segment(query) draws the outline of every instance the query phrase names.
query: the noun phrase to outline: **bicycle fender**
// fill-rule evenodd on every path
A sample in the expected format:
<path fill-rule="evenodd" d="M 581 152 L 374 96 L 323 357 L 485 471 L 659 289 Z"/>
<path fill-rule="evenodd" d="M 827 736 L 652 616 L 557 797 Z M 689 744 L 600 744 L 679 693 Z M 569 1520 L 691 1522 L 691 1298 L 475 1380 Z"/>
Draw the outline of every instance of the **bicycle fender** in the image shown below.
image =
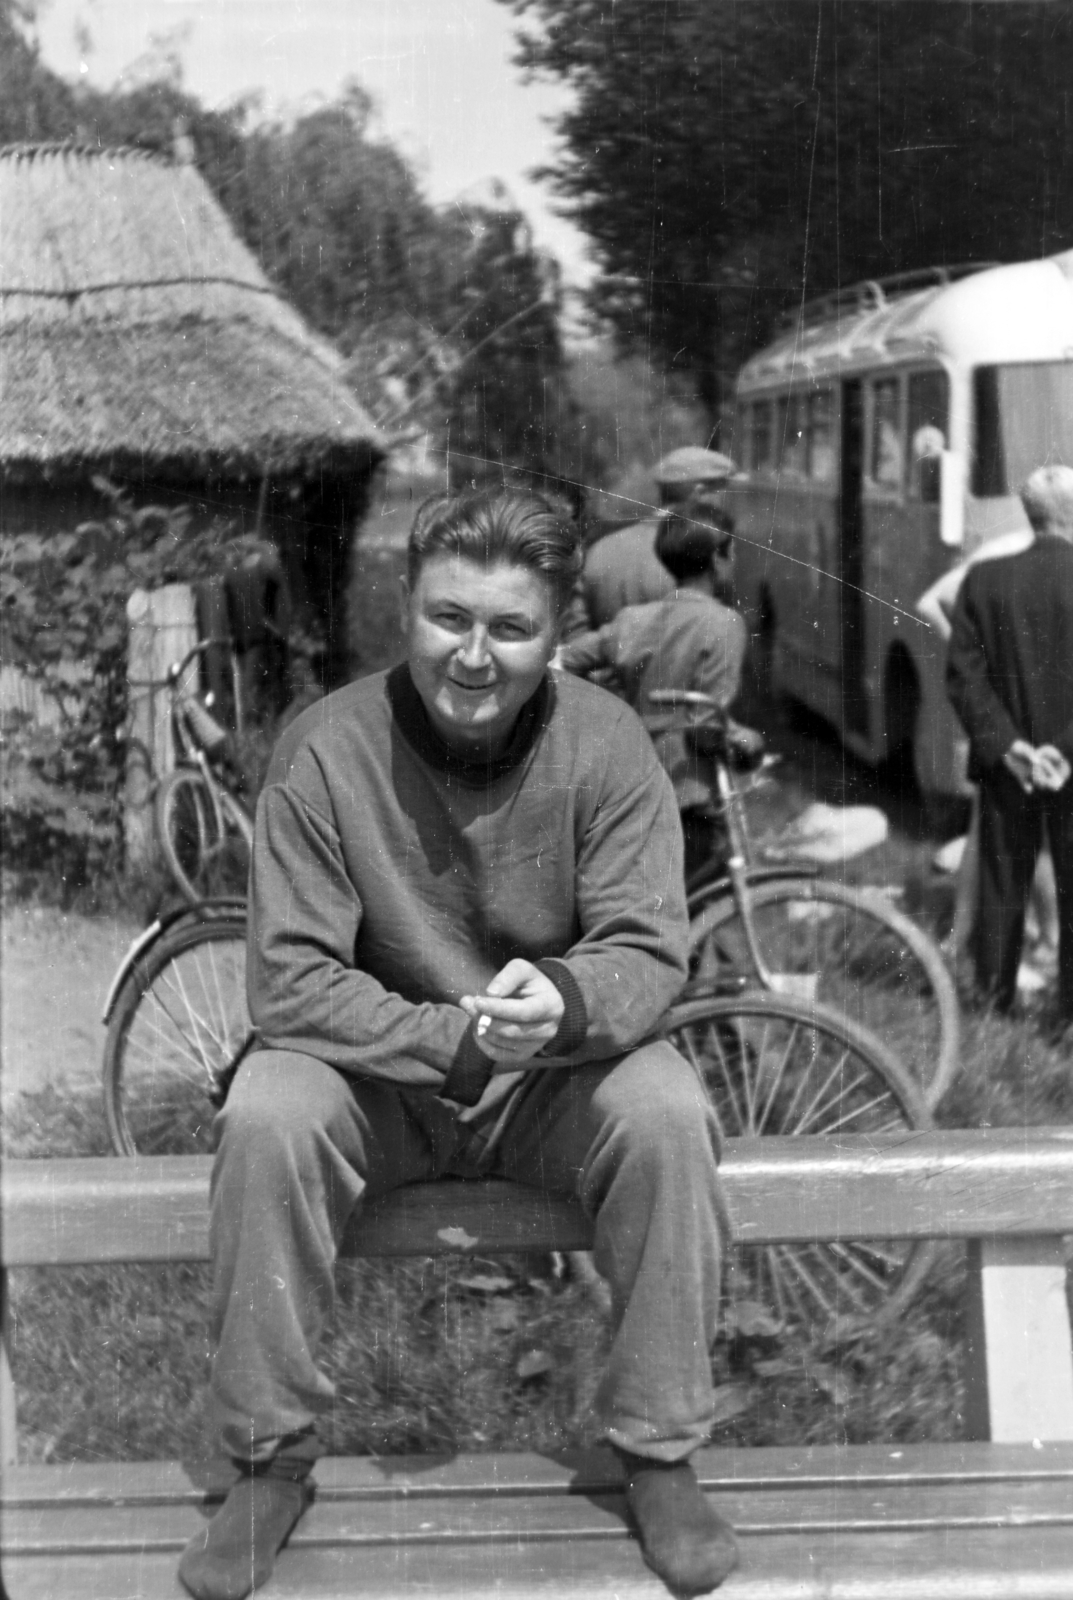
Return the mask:
<path fill-rule="evenodd" d="M 165 924 L 158 918 L 145 929 L 132 941 L 123 957 L 110 985 L 102 1015 L 102 1023 L 107 1026 L 110 1021 L 119 993 L 133 967 L 143 952 L 156 940 L 163 930 Z"/>
<path fill-rule="evenodd" d="M 246 901 L 238 897 L 222 897 L 218 899 L 204 902 L 200 906 L 180 905 L 156 919 L 133 940 L 124 955 L 109 987 L 102 1016 L 102 1022 L 106 1027 L 111 1019 L 120 991 L 137 962 L 154 943 L 183 919 L 210 920 L 214 913 L 228 913 L 246 909 Z"/>
<path fill-rule="evenodd" d="M 811 862 L 787 862 L 780 864 L 749 867 L 746 872 L 746 883 L 752 885 L 774 881 L 798 880 L 822 877 L 822 870 L 818 864 Z M 697 886 L 687 894 L 687 908 L 692 917 L 696 908 L 723 896 L 730 897 L 733 892 L 730 877 L 725 875 Z"/>

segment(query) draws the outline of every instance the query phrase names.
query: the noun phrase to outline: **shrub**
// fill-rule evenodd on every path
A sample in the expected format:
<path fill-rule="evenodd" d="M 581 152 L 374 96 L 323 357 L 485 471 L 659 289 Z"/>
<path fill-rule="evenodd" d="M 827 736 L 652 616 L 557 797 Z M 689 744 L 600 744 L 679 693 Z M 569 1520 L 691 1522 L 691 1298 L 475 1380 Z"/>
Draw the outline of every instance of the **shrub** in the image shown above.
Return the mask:
<path fill-rule="evenodd" d="M 103 876 L 117 877 L 121 864 L 120 794 L 124 763 L 123 731 L 126 723 L 127 601 L 133 590 L 200 578 L 219 569 L 222 547 L 233 539 L 233 524 L 220 520 L 192 534 L 188 509 L 150 506 L 136 510 L 121 493 L 99 478 L 94 484 L 111 502 L 107 516 L 61 533 L 19 533 L 7 536 L 0 551 L 0 659 L 18 669 L 56 709 L 55 725 L 44 726 L 26 714 L 9 714 L 0 741 L 0 778 L 3 790 L 3 847 L 9 885 L 17 891 L 39 886 L 43 879 L 59 885 L 63 899 Z"/>

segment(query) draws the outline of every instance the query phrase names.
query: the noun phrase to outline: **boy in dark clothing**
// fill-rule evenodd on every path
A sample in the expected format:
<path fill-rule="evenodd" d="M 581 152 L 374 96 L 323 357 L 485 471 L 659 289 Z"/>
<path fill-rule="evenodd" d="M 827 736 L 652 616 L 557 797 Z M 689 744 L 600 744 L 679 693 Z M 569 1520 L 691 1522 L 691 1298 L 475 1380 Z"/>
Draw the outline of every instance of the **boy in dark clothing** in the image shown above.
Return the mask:
<path fill-rule="evenodd" d="M 1053 466 L 1038 469 L 1028 479 L 1020 495 L 1035 538 L 1019 553 L 974 564 L 967 573 L 955 604 L 947 667 L 947 691 L 971 742 L 970 776 L 980 783 L 980 884 L 972 947 L 979 987 L 1004 1011 L 1014 1004 L 1028 893 L 1046 829 L 1054 862 L 1059 912 L 1058 1015 L 1063 1023 L 1073 1022 L 1073 785 L 1068 784 L 1073 758 L 1073 467 Z"/>
<path fill-rule="evenodd" d="M 606 626 L 568 641 L 560 657 L 566 670 L 584 675 L 599 668 L 612 668 L 625 698 L 639 714 L 672 781 L 683 824 L 686 877 L 712 855 L 721 837 L 721 820 L 711 798 L 711 765 L 703 750 L 703 743 L 681 728 L 682 712 L 651 704 L 651 691 L 669 688 L 705 692 L 725 711 L 738 694 L 747 639 L 746 626 L 740 614 L 714 597 L 729 591 L 733 564 L 733 524 L 720 506 L 698 499 L 684 512 L 673 512 L 664 520 L 656 539 L 656 553 L 676 586 L 667 599 L 624 607 Z"/>

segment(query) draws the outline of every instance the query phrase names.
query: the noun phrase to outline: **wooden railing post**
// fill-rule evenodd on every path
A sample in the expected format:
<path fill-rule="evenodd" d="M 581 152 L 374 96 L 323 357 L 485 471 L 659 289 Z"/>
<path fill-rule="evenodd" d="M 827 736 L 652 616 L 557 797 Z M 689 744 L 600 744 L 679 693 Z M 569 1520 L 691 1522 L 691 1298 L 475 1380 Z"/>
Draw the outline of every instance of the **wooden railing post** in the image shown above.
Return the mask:
<path fill-rule="evenodd" d="M 17 1464 L 17 1425 L 16 1396 L 11 1363 L 11 1338 L 12 1328 L 9 1296 L 10 1288 L 7 1270 L 0 1265 L 0 1468 Z"/>
<path fill-rule="evenodd" d="M 966 1437 L 1000 1442 L 1073 1440 L 1073 1345 L 1066 1289 L 1066 1265 L 1062 1238 L 1021 1236 L 969 1240 L 966 1321 Z"/>
<path fill-rule="evenodd" d="M 155 591 L 135 590 L 126 606 L 130 629 L 128 657 L 128 739 L 125 799 L 125 836 L 127 865 L 141 869 L 151 864 L 156 852 L 152 805 L 155 786 L 171 768 L 173 757 L 168 721 L 169 694 L 163 684 L 168 668 L 183 658 L 197 642 L 195 598 L 190 585 L 172 584 Z"/>

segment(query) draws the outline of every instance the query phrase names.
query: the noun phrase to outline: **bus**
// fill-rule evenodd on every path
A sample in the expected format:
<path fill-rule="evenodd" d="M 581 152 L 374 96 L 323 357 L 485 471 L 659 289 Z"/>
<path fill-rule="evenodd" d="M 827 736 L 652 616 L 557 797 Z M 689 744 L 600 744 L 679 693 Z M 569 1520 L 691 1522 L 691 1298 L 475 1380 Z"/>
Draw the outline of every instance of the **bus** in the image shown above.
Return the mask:
<path fill-rule="evenodd" d="M 775 691 L 802 703 L 833 724 L 847 747 L 869 763 L 910 759 L 922 792 L 939 797 L 965 793 L 965 742 L 945 696 L 945 642 L 915 609 L 920 596 L 946 571 L 996 536 L 1028 528 L 1016 490 L 1038 464 L 1073 461 L 1073 251 L 1026 263 L 937 269 L 864 283 L 805 306 L 774 342 L 751 358 L 739 374 L 734 449 L 741 471 L 732 483 L 738 598 L 750 619 L 761 673 Z"/>

